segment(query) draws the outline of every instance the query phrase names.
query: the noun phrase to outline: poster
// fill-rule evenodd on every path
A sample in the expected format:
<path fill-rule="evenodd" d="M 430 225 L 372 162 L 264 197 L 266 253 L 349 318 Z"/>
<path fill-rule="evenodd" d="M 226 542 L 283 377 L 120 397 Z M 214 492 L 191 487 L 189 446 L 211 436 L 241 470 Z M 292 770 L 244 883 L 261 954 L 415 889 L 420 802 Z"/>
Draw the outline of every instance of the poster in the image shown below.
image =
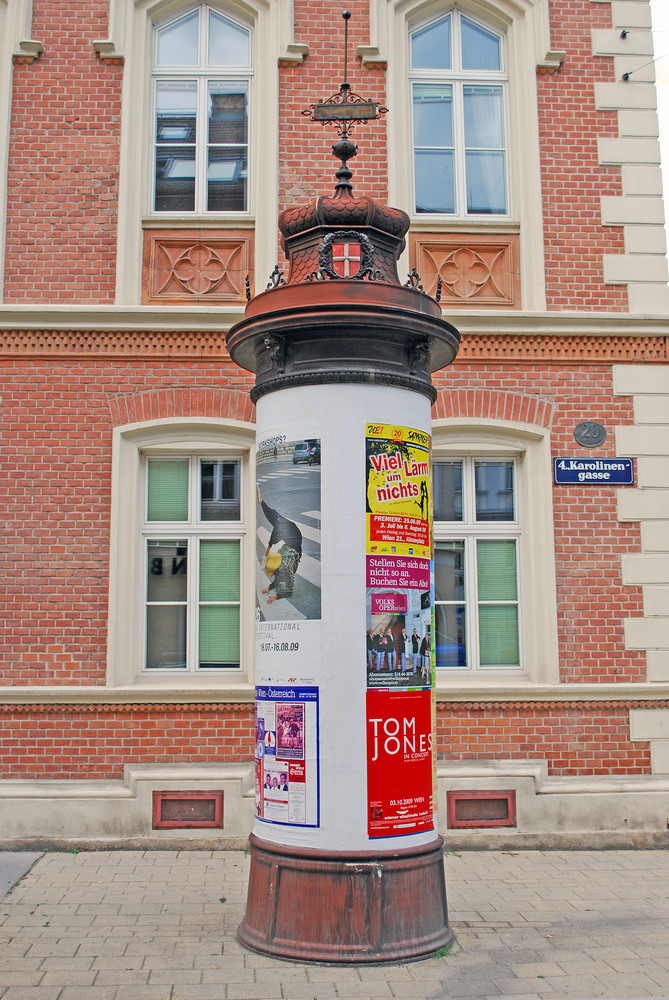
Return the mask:
<path fill-rule="evenodd" d="M 367 765 L 368 833 L 370 838 L 415 834 L 435 829 L 433 789 L 432 716 L 432 695 L 430 690 L 367 690 Z"/>
<path fill-rule="evenodd" d="M 406 687 L 429 686 L 432 680 L 431 657 L 431 564 L 429 559 L 400 556 L 368 556 L 366 573 L 367 617 L 367 687 Z"/>
<path fill-rule="evenodd" d="M 255 808 L 258 819 L 265 822 L 314 827 L 319 826 L 319 742 L 318 687 L 268 686 L 256 687 Z"/>
<path fill-rule="evenodd" d="M 256 569 L 256 676 L 261 683 L 280 682 L 317 683 L 317 668 L 321 653 L 321 441 L 317 435 L 298 438 L 291 434 L 273 433 L 259 436 L 257 451 Z"/>
<path fill-rule="evenodd" d="M 431 435 L 417 429 L 385 424 L 366 424 L 366 448 L 367 554 L 379 553 L 411 555 L 431 559 L 431 515 L 432 509 L 431 486 Z"/>
<path fill-rule="evenodd" d="M 417 429 L 393 425 L 368 423 L 366 427 L 366 594 L 367 605 L 366 666 L 368 688 L 402 688 L 431 687 L 433 677 L 431 648 L 432 552 L 431 438 L 428 434 Z"/>
<path fill-rule="evenodd" d="M 426 432 L 402 426 L 367 423 L 366 428 L 366 681 L 368 833 L 370 838 L 415 834 L 436 829 L 436 758 L 432 749 L 434 717 L 433 622 L 434 588 L 432 518 L 431 438 Z"/>

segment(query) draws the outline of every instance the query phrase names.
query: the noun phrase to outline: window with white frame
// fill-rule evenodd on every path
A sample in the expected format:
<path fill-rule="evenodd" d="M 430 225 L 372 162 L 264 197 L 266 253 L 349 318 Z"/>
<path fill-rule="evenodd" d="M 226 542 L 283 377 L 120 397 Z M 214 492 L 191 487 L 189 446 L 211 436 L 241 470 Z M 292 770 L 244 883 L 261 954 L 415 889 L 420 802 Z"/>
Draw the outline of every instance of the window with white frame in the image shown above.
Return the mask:
<path fill-rule="evenodd" d="M 154 28 L 153 96 L 154 104 L 153 209 L 157 212 L 197 213 L 246 211 L 248 207 L 249 110 L 252 70 L 252 33 L 250 28 L 209 5 L 201 4 Z"/>
<path fill-rule="evenodd" d="M 144 517 L 141 531 L 144 568 L 144 619 L 143 668 L 147 671 L 198 671 L 238 669 L 240 665 L 241 600 L 243 556 L 243 539 L 241 483 L 241 460 L 236 457 L 204 455 L 149 456 L 144 456 Z"/>
<path fill-rule="evenodd" d="M 445 15 L 410 29 L 410 68 L 413 120 L 413 151 L 414 211 L 466 218 L 474 216 L 503 216 L 508 214 L 508 193 L 505 106 L 506 76 L 504 62 L 504 40 L 501 34 L 457 9 L 453 9 Z"/>
<path fill-rule="evenodd" d="M 435 461 L 434 469 L 435 569 L 435 638 L 437 666 L 471 672 L 522 671 L 520 640 L 519 576 L 521 533 L 518 511 L 517 464 L 515 459 L 464 456 Z"/>

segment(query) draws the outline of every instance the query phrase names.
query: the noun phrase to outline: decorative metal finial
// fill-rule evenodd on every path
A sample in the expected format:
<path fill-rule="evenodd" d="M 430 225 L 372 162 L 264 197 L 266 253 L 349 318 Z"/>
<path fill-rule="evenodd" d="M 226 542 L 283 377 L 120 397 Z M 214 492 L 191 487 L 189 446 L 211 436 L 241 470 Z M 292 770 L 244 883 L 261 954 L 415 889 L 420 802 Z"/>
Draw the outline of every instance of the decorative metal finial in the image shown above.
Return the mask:
<path fill-rule="evenodd" d="M 349 138 L 349 133 L 357 123 L 374 120 L 387 113 L 387 108 L 381 107 L 379 102 L 364 99 L 352 91 L 347 79 L 348 67 L 348 23 L 352 14 L 346 9 L 342 14 L 344 22 L 344 80 L 338 92 L 302 111 L 302 114 L 321 124 L 333 123 L 341 139 L 332 147 L 334 155 L 341 161 L 341 166 L 336 174 L 338 181 L 336 187 L 341 193 L 344 189 L 351 190 L 350 178 L 352 175 L 347 166 L 347 161 L 357 154 L 357 147 Z"/>

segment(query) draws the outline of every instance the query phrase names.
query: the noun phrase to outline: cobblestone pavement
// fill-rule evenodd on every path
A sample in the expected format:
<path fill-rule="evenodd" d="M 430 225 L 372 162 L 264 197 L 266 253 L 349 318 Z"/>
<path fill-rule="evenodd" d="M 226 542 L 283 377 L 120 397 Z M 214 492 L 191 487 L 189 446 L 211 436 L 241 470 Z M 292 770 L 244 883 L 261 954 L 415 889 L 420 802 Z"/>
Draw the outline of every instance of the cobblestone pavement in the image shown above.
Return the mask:
<path fill-rule="evenodd" d="M 446 854 L 449 913 L 457 941 L 449 955 L 401 965 L 354 967 L 314 966 L 277 961 L 245 951 L 234 936 L 244 909 L 249 858 L 242 852 L 180 851 L 45 853 L 9 894 L 0 899 L 0 997 L 5 1000 L 348 1000 L 384 998 L 422 998 L 530 1000 L 669 997 L 669 858 L 664 851 L 467 852 Z"/>

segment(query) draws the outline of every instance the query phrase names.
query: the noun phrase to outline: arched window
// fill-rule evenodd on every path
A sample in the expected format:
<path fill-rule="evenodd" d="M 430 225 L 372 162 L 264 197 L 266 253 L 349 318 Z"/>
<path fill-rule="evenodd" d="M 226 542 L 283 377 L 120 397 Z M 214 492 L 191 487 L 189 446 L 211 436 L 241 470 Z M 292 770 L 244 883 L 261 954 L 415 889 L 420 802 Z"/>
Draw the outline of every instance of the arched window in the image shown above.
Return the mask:
<path fill-rule="evenodd" d="M 412 97 L 414 209 L 416 213 L 436 213 L 462 218 L 474 216 L 503 216 L 508 214 L 507 154 L 506 150 L 504 37 L 454 8 L 448 14 L 412 28 L 410 32 L 410 73 Z"/>
<path fill-rule="evenodd" d="M 246 211 L 248 206 L 249 113 L 252 66 L 252 33 L 249 28 L 204 4 L 155 27 L 153 57 L 154 131 L 153 210 L 157 212 L 192 212 L 197 213 Z"/>

